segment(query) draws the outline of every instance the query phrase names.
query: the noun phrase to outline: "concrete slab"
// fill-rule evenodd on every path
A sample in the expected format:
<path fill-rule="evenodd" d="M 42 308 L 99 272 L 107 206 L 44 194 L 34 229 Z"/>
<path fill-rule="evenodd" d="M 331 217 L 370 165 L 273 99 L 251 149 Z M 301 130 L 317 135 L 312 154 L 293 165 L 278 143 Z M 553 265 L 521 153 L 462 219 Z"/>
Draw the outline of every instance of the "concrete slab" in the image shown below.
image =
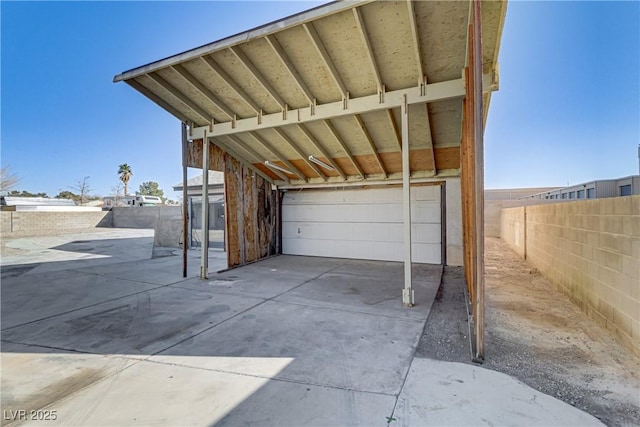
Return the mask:
<path fill-rule="evenodd" d="M 294 359 L 286 368 L 277 374 L 275 378 L 317 385 L 337 387 L 351 390 L 390 394 L 399 392 L 423 327 L 423 321 L 380 316 L 279 302 L 269 301 L 241 315 L 149 359 L 155 361 L 176 363 L 175 356 L 202 356 L 181 358 L 181 362 L 188 366 L 256 376 L 262 375 L 264 367 L 236 363 L 234 358 L 246 357 L 289 358 Z"/>
<path fill-rule="evenodd" d="M 66 425 L 99 426 L 136 425 L 157 426 L 178 425 L 182 426 L 231 425 L 281 425 L 300 426 L 353 425 L 383 425 L 395 402 L 395 397 L 377 395 L 284 382 L 249 376 L 224 373 L 144 361 L 94 385 L 69 399 L 55 405 L 58 417 L 54 423 L 37 421 L 37 425 Z M 277 360 L 277 364 L 286 366 L 287 360 Z M 35 421 L 23 425 L 36 425 Z"/>
<path fill-rule="evenodd" d="M 2 391 L 1 396 L 1 405 L 3 409 L 3 424 L 7 424 L 7 413 L 17 414 L 20 409 L 28 412 L 56 404 L 59 401 L 137 362 L 131 359 L 77 353 L 54 349 L 7 343 L 2 343 L 2 351 L 0 358 L 2 373 L 0 382 Z"/>
<path fill-rule="evenodd" d="M 332 259 L 324 260 L 320 258 L 305 259 L 304 257 L 281 256 L 216 274 L 210 274 L 208 282 L 197 279 L 185 281 L 175 285 L 190 289 L 211 291 L 235 295 L 244 295 L 252 297 L 269 299 L 284 293 L 321 275 L 336 268 L 340 264 Z"/>
<path fill-rule="evenodd" d="M 257 299 L 164 287 L 111 301 L 67 314 L 2 331 L 2 339 L 13 342 L 46 346 L 92 353 L 134 355 L 151 355 L 213 326 L 261 302 Z"/>
<path fill-rule="evenodd" d="M 452 362 L 446 362 L 415 358 L 413 362 L 393 416 L 396 420 L 393 425 L 405 426 L 428 425 L 462 425 L 559 426 L 598 426 L 603 425 L 600 421 L 584 412 L 550 396 L 543 394 L 507 375 L 470 365 Z"/>
<path fill-rule="evenodd" d="M 127 280 L 117 280 L 76 271 L 54 271 L 45 273 L 33 274 L 26 274 L 22 276 L 3 278 L 1 285 L 1 324 L 4 329 L 75 310 L 127 295 L 151 289 L 158 286 Z"/>
<path fill-rule="evenodd" d="M 73 268 L 98 265 L 108 265 L 135 260 L 147 259 L 151 258 L 154 230 L 122 229 L 98 229 L 94 232 L 88 233 L 76 233 L 61 235 L 17 238 L 7 242 L 7 246 L 22 251 L 20 255 L 7 256 L 2 258 L 3 270 L 8 266 L 31 264 L 40 264 L 29 272 L 33 274 L 54 271 L 59 271 Z"/>
<path fill-rule="evenodd" d="M 416 265 L 413 269 L 413 285 L 416 302 L 415 306 L 408 309 L 402 305 L 403 273 L 401 263 L 382 263 L 378 265 L 371 262 L 347 261 L 345 264 L 277 298 L 277 300 L 303 304 L 342 309 L 377 315 L 426 320 L 436 295 L 442 273 L 442 267 L 438 265 Z"/>

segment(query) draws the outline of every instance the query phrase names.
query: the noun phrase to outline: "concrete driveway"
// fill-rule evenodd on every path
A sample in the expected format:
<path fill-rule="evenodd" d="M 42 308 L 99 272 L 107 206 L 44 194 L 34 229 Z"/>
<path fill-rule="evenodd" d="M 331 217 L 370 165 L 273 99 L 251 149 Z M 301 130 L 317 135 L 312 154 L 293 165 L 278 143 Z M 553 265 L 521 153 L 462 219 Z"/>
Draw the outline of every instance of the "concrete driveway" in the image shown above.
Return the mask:
<path fill-rule="evenodd" d="M 191 255 L 190 279 L 181 278 L 181 256 L 150 259 L 152 240 L 145 250 L 144 236 L 128 237 L 126 231 L 115 237 L 107 232 L 93 236 L 66 236 L 64 241 L 30 242 L 41 251 L 52 249 L 50 263 L 42 252 L 36 267 L 12 261 L 12 266 L 3 266 L 2 293 L 2 424 L 49 425 L 412 425 L 598 425 L 599 421 L 572 407 L 534 390 L 508 376 L 473 366 L 413 358 L 440 281 L 441 266 L 414 265 L 416 306 L 410 309 L 401 306 L 402 264 L 393 263 L 305 257 L 280 256 L 220 274 L 212 274 L 208 281 L 197 280 L 197 252 Z M 211 255 L 211 271 L 224 267 L 224 254 Z M 133 261 L 121 260 L 126 248 L 136 248 Z M 77 256 L 99 251 L 102 258 Z"/>

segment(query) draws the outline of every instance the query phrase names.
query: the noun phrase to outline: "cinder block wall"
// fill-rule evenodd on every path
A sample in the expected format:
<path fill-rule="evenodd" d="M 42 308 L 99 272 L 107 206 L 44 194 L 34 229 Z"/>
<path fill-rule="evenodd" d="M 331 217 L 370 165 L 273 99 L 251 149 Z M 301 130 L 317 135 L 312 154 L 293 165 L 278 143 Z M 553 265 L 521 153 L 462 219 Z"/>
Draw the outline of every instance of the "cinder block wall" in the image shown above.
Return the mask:
<path fill-rule="evenodd" d="M 181 217 L 182 213 L 182 206 L 148 206 L 146 207 L 118 207 L 112 209 L 113 215 L 113 227 L 118 228 L 138 228 L 136 229 L 147 228 L 154 229 L 159 219 L 164 218 Z"/>
<path fill-rule="evenodd" d="M 563 203 L 566 201 L 541 199 L 521 199 L 511 200 L 489 199 L 485 199 L 484 204 L 484 230 L 485 236 L 492 237 L 500 237 L 501 223 L 501 213 L 503 209 L 514 207 L 518 207 L 542 204 Z"/>
<path fill-rule="evenodd" d="M 525 258 L 525 219 L 524 215 L 525 211 L 525 207 L 519 207 L 517 208 L 503 209 L 501 214 L 500 221 L 501 237 L 513 250 L 521 256 Z"/>
<path fill-rule="evenodd" d="M 516 252 L 521 253 L 514 245 L 516 227 L 509 224 L 520 217 L 526 222 L 524 252 L 526 259 L 597 322 L 613 332 L 622 344 L 640 357 L 640 196 L 628 196 L 508 209 L 503 210 L 501 236 Z"/>
<path fill-rule="evenodd" d="M 54 230 L 70 231 L 98 227 L 111 227 L 112 224 L 110 212 L 104 211 L 91 211 L 87 212 L 69 211 L 50 212 L 44 211 L 3 211 L 0 212 L 1 222 L 1 234 L 5 237 L 15 237 L 37 235 L 50 233 Z"/>

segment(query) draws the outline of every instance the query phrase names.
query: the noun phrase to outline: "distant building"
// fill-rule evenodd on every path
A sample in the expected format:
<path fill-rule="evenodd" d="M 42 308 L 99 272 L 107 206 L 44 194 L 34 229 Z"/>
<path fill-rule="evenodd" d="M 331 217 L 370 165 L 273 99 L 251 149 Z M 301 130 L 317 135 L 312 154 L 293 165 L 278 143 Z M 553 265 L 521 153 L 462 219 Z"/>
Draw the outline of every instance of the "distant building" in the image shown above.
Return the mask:
<path fill-rule="evenodd" d="M 210 212 L 209 221 L 209 247 L 221 249 L 224 248 L 225 214 L 224 195 L 224 172 L 209 171 L 208 180 L 208 198 Z M 187 180 L 187 199 L 190 222 L 190 246 L 195 247 L 200 246 L 201 237 L 202 209 L 202 195 L 203 177 L 200 175 Z M 173 190 L 183 192 L 183 186 L 181 182 L 173 186 Z"/>
<path fill-rule="evenodd" d="M 574 199 L 589 199 L 615 197 L 635 195 L 640 195 L 640 175 L 634 175 L 622 178 L 605 180 L 598 180 L 548 191 L 546 191 L 531 195 L 522 197 L 522 199 L 569 200 Z"/>
<path fill-rule="evenodd" d="M 0 204 L 2 211 L 77 211 L 102 210 L 98 207 L 76 206 L 73 200 L 67 199 L 36 197 L 26 197 L 4 196 L 0 196 Z"/>
<path fill-rule="evenodd" d="M 162 200 L 159 196 L 141 195 L 137 194 L 134 196 L 108 196 L 103 198 L 103 208 L 108 210 L 114 207 L 130 207 L 134 206 L 138 207 L 149 206 L 156 206 L 164 204 Z"/>

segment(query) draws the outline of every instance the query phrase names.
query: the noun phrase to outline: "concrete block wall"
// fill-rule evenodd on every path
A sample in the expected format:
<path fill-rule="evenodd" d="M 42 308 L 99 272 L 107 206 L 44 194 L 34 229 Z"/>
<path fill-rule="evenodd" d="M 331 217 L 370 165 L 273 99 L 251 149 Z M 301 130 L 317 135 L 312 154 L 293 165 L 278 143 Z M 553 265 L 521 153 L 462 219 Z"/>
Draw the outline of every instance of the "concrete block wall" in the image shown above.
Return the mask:
<path fill-rule="evenodd" d="M 640 196 L 629 196 L 507 209 L 503 210 L 501 236 L 508 244 L 523 256 L 560 290 L 567 295 L 593 319 L 614 333 L 621 343 L 640 357 Z M 510 223 L 518 220 L 525 221 L 524 253 L 514 244 L 516 227 Z"/>
<path fill-rule="evenodd" d="M 148 206 L 146 207 L 118 207 L 112 209 L 113 215 L 113 227 L 120 228 L 144 228 L 155 229 L 157 223 L 159 219 L 164 218 L 181 217 L 182 213 L 182 206 Z"/>
<path fill-rule="evenodd" d="M 518 207 L 542 204 L 563 203 L 566 201 L 541 199 L 522 199 L 511 200 L 489 199 L 485 197 L 484 206 L 484 230 L 485 236 L 492 237 L 500 237 L 501 223 L 501 213 L 503 209 L 514 207 Z"/>
<path fill-rule="evenodd" d="M 47 234 L 52 232 L 61 230 L 68 231 L 99 227 L 112 227 L 111 215 L 108 211 L 91 211 L 87 212 L 69 211 L 2 211 L 0 214 L 1 220 L 0 224 L 1 228 L 0 230 L 3 237 L 15 237 Z"/>
<path fill-rule="evenodd" d="M 501 214 L 500 221 L 501 237 L 512 249 L 522 257 L 526 257 L 525 236 L 526 231 L 525 224 L 525 207 L 519 207 L 517 208 L 503 209 Z"/>

